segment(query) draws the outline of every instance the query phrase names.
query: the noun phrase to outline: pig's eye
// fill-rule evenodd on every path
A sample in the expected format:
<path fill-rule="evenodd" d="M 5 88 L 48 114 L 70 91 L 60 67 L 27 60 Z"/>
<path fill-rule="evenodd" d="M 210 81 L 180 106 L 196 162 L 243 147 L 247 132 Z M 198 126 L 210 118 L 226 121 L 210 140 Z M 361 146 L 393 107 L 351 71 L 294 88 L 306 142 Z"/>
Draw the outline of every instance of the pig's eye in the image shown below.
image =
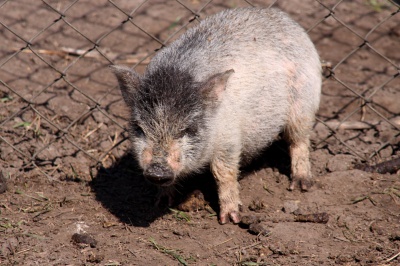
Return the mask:
<path fill-rule="evenodd" d="M 143 137 L 145 134 L 143 130 L 138 124 L 134 123 L 132 123 L 131 126 L 131 128 L 133 132 L 136 137 Z"/>
<path fill-rule="evenodd" d="M 189 126 L 191 127 L 188 127 L 180 132 L 180 137 L 182 137 L 186 135 L 187 136 L 193 136 L 197 134 L 197 127 L 193 126 Z"/>

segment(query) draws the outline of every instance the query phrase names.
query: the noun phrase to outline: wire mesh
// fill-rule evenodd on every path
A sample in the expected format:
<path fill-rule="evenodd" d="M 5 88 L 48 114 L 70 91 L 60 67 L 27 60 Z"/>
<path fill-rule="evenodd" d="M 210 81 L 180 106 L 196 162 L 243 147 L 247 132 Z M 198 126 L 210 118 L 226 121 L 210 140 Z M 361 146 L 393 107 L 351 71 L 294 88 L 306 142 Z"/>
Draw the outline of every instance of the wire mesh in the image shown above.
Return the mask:
<path fill-rule="evenodd" d="M 0 3 L 0 33 L 1 37 L 0 62 L 0 162 L 4 171 L 10 174 L 38 171 L 52 179 L 79 171 L 88 173 L 90 168 L 97 165 L 109 166 L 128 150 L 126 123 L 127 112 L 124 106 L 114 78 L 106 67 L 111 64 L 125 64 L 142 72 L 154 54 L 205 17 L 226 8 L 241 6 L 257 6 L 278 7 L 287 12 L 308 31 L 320 54 L 324 71 L 323 92 L 320 109 L 312 138 L 314 149 L 326 149 L 333 154 L 346 153 L 352 154 L 362 161 L 373 163 L 399 156 L 400 124 L 400 54 L 396 48 L 400 46 L 399 5 L 396 1 L 330 1 L 310 0 L 295 4 L 291 1 L 230 1 L 208 0 L 144 1 L 134 0 L 70 1 L 44 0 L 40 1 L 8 0 Z"/>

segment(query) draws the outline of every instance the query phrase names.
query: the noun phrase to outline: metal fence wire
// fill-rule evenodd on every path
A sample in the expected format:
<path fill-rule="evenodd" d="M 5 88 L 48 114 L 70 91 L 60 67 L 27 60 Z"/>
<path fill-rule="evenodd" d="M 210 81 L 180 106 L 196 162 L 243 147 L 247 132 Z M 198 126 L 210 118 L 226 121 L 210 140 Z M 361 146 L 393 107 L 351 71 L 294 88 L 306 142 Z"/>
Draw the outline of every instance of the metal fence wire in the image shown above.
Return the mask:
<path fill-rule="evenodd" d="M 97 165 L 110 166 L 127 151 L 128 145 L 126 127 L 127 110 L 124 105 L 114 77 L 106 66 L 113 64 L 121 64 L 131 66 L 141 73 L 154 54 L 204 18 L 223 9 L 250 5 L 259 6 L 278 7 L 287 12 L 307 30 L 319 51 L 324 71 L 323 92 L 321 104 L 312 138 L 314 149 L 325 149 L 334 154 L 344 153 L 353 155 L 363 162 L 374 163 L 399 157 L 400 123 L 400 36 L 399 4 L 395 1 L 336 1 L 332 0 L 280 1 L 164 0 L 103 0 L 95 1 L 73 0 L 44 0 L 40 1 L 18 0 L 5 0 L 0 3 L 0 161 L 4 175 L 12 175 L 20 172 L 44 174 L 51 179 L 80 172 L 87 173 L 89 168 Z"/>

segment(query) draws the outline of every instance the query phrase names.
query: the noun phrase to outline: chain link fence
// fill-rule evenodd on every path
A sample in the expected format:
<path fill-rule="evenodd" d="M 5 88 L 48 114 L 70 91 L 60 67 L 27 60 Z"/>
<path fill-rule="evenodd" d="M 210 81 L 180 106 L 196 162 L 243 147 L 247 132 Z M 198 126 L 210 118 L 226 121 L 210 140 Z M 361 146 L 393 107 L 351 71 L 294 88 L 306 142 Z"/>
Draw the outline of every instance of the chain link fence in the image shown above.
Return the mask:
<path fill-rule="evenodd" d="M 345 153 L 355 155 L 361 162 L 374 163 L 399 157 L 400 125 L 400 14 L 400 5 L 393 1 L 324 1 L 316 0 L 298 1 L 262 1 L 178 0 L 174 1 L 148 0 L 103 0 L 99 1 L 65 0 L 30 1 L 26 0 L 9 0 L 0 2 L 0 163 L 4 174 L 8 176 L 20 173 L 31 174 L 43 174 L 52 179 L 83 174 L 88 176 L 93 166 L 100 165 L 108 167 L 126 153 L 128 146 L 126 127 L 127 110 L 124 106 L 116 81 L 106 66 L 113 64 L 123 64 L 133 67 L 141 73 L 152 56 L 206 16 L 227 8 L 252 5 L 278 7 L 287 12 L 308 31 L 320 54 L 324 71 L 323 92 L 320 109 L 312 138 L 314 149 L 324 149 L 333 154 Z"/>

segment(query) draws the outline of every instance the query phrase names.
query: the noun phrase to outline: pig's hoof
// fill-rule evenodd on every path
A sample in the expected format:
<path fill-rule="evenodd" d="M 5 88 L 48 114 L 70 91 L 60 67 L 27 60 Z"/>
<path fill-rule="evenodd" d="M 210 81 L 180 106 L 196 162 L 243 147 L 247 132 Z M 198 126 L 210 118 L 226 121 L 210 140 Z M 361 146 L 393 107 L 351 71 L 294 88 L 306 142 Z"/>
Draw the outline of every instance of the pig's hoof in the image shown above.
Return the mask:
<path fill-rule="evenodd" d="M 239 223 L 241 219 L 240 220 L 240 215 L 238 211 L 232 211 L 230 212 L 221 212 L 220 215 L 220 224 L 225 224 L 229 222 L 230 220 L 235 224 Z"/>
<path fill-rule="evenodd" d="M 298 187 L 299 187 L 301 191 L 305 192 L 309 190 L 312 187 L 313 183 L 309 178 L 293 178 L 289 187 L 289 190 L 292 191 Z"/>

